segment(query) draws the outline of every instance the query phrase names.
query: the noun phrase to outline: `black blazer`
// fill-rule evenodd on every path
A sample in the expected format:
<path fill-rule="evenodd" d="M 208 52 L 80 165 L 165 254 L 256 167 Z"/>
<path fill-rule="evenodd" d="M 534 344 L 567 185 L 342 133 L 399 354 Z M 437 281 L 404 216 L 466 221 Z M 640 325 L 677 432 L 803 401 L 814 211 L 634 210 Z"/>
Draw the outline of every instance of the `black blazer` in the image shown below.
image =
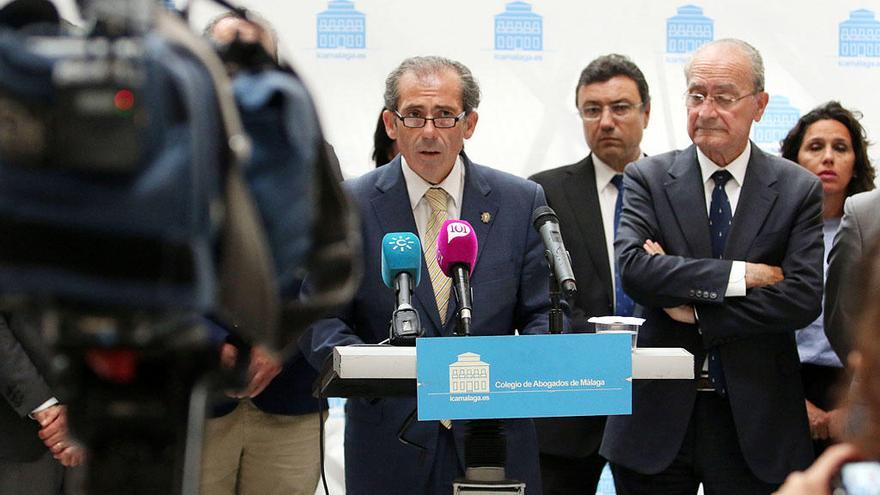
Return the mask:
<path fill-rule="evenodd" d="M 627 191 L 615 246 L 626 292 L 643 307 L 646 320 L 639 333 L 640 347 L 683 347 L 694 355 L 695 374 L 700 372 L 708 348 L 719 348 L 736 433 L 747 464 L 756 476 L 767 483 L 781 483 L 789 472 L 806 468 L 813 458 L 794 333 L 817 318 L 821 309 L 823 266 L 822 189 L 817 177 L 790 161 L 768 155 L 754 144 L 722 260 L 712 258 L 703 182 L 694 146 L 637 161 L 626 170 L 624 183 Z M 612 461 L 642 473 L 655 474 L 669 466 L 682 444 L 697 394 L 695 380 L 641 380 L 633 383 L 633 415 L 609 417 L 600 454 Z M 773 285 L 749 290 L 745 297 L 725 298 L 725 292 L 732 259 L 782 266 L 784 281 Z M 661 308 L 683 304 L 695 305 L 699 318 L 699 326 L 673 322 Z M 650 256 L 641 247 L 646 238 L 660 242 L 668 255 Z"/>
<path fill-rule="evenodd" d="M 9 320 L 5 314 L 0 314 L 0 394 L 5 399 L 0 402 L 0 459 L 17 462 L 27 462 L 36 460 L 48 450 L 37 435 L 39 428 L 38 423 L 28 417 L 29 413 L 53 396 L 48 384 L 44 378 L 49 368 L 48 351 L 38 331 L 34 328 L 25 327 L 19 319 Z"/>
<path fill-rule="evenodd" d="M 572 259 L 572 266 L 578 289 L 572 309 L 571 327 L 574 332 L 593 331 L 592 325 L 587 323 L 589 317 L 613 314 L 613 292 L 612 277 L 603 225 L 598 193 L 595 182 L 595 169 L 591 154 L 579 162 L 536 174 L 529 178 L 541 185 L 544 189 L 548 204 L 559 217 L 561 234 Z M 540 450 L 546 454 L 565 457 L 585 457 L 597 451 L 601 442 L 605 420 L 604 416 L 553 418 L 536 420 Z"/>

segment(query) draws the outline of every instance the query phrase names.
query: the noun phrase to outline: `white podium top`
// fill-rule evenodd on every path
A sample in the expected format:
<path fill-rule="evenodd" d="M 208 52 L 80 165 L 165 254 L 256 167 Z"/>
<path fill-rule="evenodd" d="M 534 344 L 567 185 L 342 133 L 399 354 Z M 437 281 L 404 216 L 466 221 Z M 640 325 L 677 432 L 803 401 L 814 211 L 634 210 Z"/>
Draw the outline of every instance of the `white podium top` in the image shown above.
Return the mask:
<path fill-rule="evenodd" d="M 416 347 L 402 347 L 382 345 L 335 346 L 333 353 L 333 368 L 340 379 L 416 379 Z M 636 348 L 632 355 L 632 379 L 694 379 L 693 355 L 682 348 Z"/>

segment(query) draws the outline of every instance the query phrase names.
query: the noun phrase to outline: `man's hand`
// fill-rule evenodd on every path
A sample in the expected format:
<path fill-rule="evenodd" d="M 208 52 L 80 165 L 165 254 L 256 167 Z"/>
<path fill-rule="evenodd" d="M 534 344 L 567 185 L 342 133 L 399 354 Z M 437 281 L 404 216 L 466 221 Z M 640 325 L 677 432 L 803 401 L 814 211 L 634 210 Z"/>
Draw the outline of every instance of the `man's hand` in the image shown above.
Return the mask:
<path fill-rule="evenodd" d="M 697 324 L 694 307 L 690 305 L 681 305 L 675 307 L 663 308 L 669 317 L 675 321 L 688 324 Z"/>
<path fill-rule="evenodd" d="M 816 406 L 810 400 L 805 400 L 806 408 L 808 416 L 811 435 L 813 439 L 829 439 L 829 432 L 830 418 L 827 412 Z"/>
<path fill-rule="evenodd" d="M 780 267 L 757 263 L 746 262 L 745 279 L 747 289 L 768 286 L 780 282 L 785 278 L 783 272 Z"/>
<path fill-rule="evenodd" d="M 690 305 L 681 305 L 676 307 L 663 308 L 669 317 L 675 321 L 688 324 L 697 324 L 694 307 Z M 643 245 L 643 249 L 650 255 L 665 255 L 666 253 L 660 244 L 648 238 Z"/>
<path fill-rule="evenodd" d="M 643 245 L 643 249 L 649 254 L 653 256 L 654 255 L 664 255 L 666 254 L 661 245 L 658 243 L 647 238 Z"/>
<path fill-rule="evenodd" d="M 810 468 L 803 472 L 795 472 L 789 475 L 784 483 L 774 495 L 830 495 L 830 485 L 832 477 L 840 470 L 843 463 L 859 458 L 859 453 L 853 445 L 844 443 L 831 446 L 818 458 Z"/>

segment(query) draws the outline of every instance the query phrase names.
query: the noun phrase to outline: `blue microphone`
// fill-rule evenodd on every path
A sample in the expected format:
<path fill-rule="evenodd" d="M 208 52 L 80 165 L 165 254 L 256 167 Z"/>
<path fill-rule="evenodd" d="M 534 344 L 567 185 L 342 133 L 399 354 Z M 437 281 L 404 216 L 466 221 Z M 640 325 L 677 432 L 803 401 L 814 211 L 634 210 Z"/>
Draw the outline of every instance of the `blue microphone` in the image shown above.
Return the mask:
<path fill-rule="evenodd" d="M 417 235 L 407 232 L 395 232 L 386 234 L 382 241 L 381 266 L 383 282 L 388 288 L 395 288 L 395 281 L 400 273 L 406 273 L 412 280 L 412 287 L 418 286 L 420 282 L 422 259 L 421 243 Z"/>
<path fill-rule="evenodd" d="M 388 287 L 396 290 L 397 304 L 391 318 L 389 342 L 393 345 L 415 345 L 415 339 L 423 335 L 419 316 L 412 304 L 412 292 L 419 283 L 421 278 L 422 252 L 420 240 L 415 234 L 407 232 L 396 232 L 387 234 L 382 238 L 381 261 L 381 270 L 383 282 Z"/>

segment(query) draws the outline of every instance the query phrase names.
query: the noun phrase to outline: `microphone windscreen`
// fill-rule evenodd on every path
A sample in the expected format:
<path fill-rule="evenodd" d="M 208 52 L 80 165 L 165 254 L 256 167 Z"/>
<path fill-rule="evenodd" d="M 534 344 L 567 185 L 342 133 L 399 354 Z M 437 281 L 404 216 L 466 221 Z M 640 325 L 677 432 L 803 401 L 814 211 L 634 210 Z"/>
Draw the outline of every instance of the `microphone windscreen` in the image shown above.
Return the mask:
<path fill-rule="evenodd" d="M 446 220 L 441 227 L 437 239 L 437 261 L 443 273 L 451 277 L 451 269 L 454 265 L 461 264 L 467 266 L 469 273 L 473 273 L 478 250 L 478 243 L 476 235 L 470 223 L 464 220 Z"/>
<path fill-rule="evenodd" d="M 552 208 L 548 206 L 539 206 L 533 211 L 532 220 L 533 225 L 536 229 L 540 229 L 541 226 L 548 221 L 553 221 L 557 223 L 559 222 L 557 216 Z"/>
<path fill-rule="evenodd" d="M 413 287 L 417 286 L 420 281 L 422 260 L 422 252 L 420 240 L 415 234 L 407 232 L 393 232 L 385 235 L 382 240 L 381 259 L 381 268 L 383 283 L 390 288 L 394 288 L 394 280 L 398 274 L 405 272 L 413 279 Z"/>

